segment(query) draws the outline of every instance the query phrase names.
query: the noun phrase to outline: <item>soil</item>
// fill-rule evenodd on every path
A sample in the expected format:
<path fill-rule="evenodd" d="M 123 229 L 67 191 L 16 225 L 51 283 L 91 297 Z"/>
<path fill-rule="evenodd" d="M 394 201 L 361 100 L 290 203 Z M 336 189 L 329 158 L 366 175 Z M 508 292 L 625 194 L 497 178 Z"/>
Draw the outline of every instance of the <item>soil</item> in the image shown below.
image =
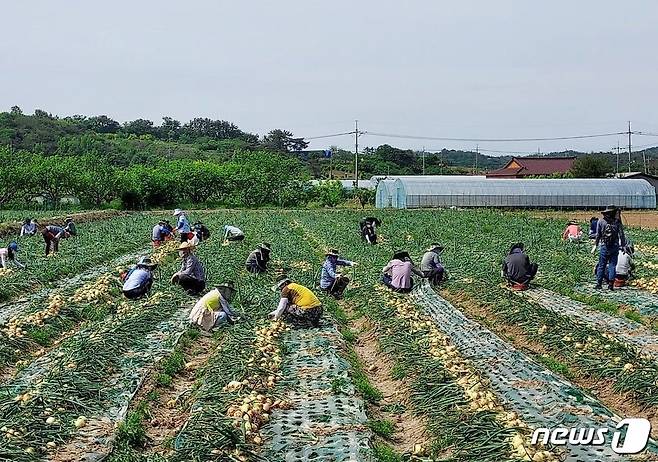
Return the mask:
<path fill-rule="evenodd" d="M 409 397 L 410 393 L 408 384 L 403 380 L 397 380 L 392 378 L 393 361 L 379 349 L 377 326 L 369 319 L 362 317 L 351 322 L 353 328 L 357 329 L 358 337 L 353 347 L 364 367 L 364 371 L 373 386 L 382 393 L 383 399 L 379 404 L 369 406 L 369 414 L 371 418 L 388 420 L 395 423 L 395 432 L 386 443 L 399 453 L 409 453 L 413 451 L 415 443 L 424 445 L 428 440 L 426 433 L 426 421 L 412 413 Z M 394 413 L 383 409 L 386 405 L 401 404 L 406 409 L 401 413 Z M 347 304 L 341 304 L 349 315 L 353 315 L 352 311 Z"/>
<path fill-rule="evenodd" d="M 622 213 L 623 224 L 627 227 L 637 228 L 649 230 L 658 230 L 658 211 L 626 211 Z M 563 219 L 565 222 L 572 219 L 584 223 L 588 223 L 591 217 L 600 217 L 600 211 L 594 211 L 545 211 L 533 213 L 534 218 Z"/>
<path fill-rule="evenodd" d="M 563 362 L 562 358 L 557 358 L 538 342 L 528 339 L 521 327 L 507 324 L 493 312 L 492 307 L 481 304 L 464 293 L 458 293 L 444 290 L 440 293 L 447 300 L 462 311 L 468 317 L 481 323 L 498 335 L 511 343 L 514 347 L 531 355 L 545 355 Z M 620 393 L 614 390 L 612 381 L 592 377 L 581 373 L 579 369 L 571 369 L 572 375 L 567 380 L 591 393 L 607 407 L 618 415 L 634 417 L 642 416 L 651 421 L 651 437 L 658 438 L 658 412 L 655 408 L 651 408 L 637 402 L 630 393 Z"/>

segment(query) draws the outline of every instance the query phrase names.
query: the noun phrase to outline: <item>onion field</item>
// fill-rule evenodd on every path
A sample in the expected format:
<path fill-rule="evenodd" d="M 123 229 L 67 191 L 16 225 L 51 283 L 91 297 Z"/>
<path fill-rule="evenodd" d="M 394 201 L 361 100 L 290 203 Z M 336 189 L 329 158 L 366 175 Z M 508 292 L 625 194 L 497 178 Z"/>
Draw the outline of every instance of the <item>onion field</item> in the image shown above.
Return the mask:
<path fill-rule="evenodd" d="M 174 242 L 153 250 L 150 245 L 151 228 L 158 220 L 170 218 L 171 211 L 97 215 L 78 221 L 78 236 L 61 242 L 56 257 L 45 257 L 42 237 L 15 238 L 8 226 L 0 246 L 17 238 L 26 267 L 0 273 L 0 461 L 106 461 L 110 462 L 259 461 L 561 461 L 658 460 L 658 448 L 653 439 L 658 433 L 658 232 L 628 228 L 627 233 L 637 248 L 637 276 L 633 285 L 614 292 L 593 290 L 594 257 L 589 243 L 562 243 L 563 221 L 518 213 L 489 210 L 384 211 L 324 210 L 319 211 L 219 210 L 189 212 L 190 221 L 203 221 L 213 234 L 194 251 L 205 266 L 208 288 L 232 280 L 239 290 L 234 305 L 241 319 L 208 337 L 189 325 L 188 314 L 196 300 L 168 281 L 180 266 Z M 408 250 L 416 264 L 431 243 L 440 241 L 449 278 L 437 288 L 418 278 L 413 293 L 395 294 L 380 284 L 381 271 L 396 250 Z M 280 298 L 270 289 L 281 273 L 314 290 L 325 308 L 320 328 L 295 329 L 281 321 L 267 320 Z M 530 258 L 539 263 L 539 273 L 530 290 L 517 294 L 501 283 L 500 265 L 511 243 L 523 241 Z M 332 248 L 358 265 L 341 270 L 351 281 L 342 300 L 329 299 L 317 286 L 325 250 Z M 119 273 L 146 254 L 159 263 L 150 296 L 134 301 L 123 298 Z M 633 455 L 616 453 L 613 440 L 619 422 L 627 418 L 647 418 L 654 428 L 645 447 Z M 271 243 L 272 257 L 267 274 L 252 275 L 243 268 L 247 256 L 261 242 Z M 365 212 L 381 219 L 378 245 L 368 246 L 360 238 L 358 223 Z M 569 434 L 565 445 L 552 438 L 533 438 L 536 429 L 583 429 L 578 439 Z M 232 224 L 245 231 L 245 241 L 222 245 L 222 225 Z M 591 428 L 606 434 L 602 444 L 589 444 L 583 439 Z M 7 220 L 23 215 L 6 213 Z"/>

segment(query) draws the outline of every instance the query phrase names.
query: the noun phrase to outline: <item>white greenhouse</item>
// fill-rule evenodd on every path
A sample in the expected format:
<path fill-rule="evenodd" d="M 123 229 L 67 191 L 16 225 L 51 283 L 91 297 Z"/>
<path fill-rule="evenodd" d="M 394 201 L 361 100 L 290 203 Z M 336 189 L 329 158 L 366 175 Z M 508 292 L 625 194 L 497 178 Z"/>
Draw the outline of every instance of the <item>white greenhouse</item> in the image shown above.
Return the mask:
<path fill-rule="evenodd" d="M 390 207 L 402 208 L 463 207 L 555 208 L 575 208 L 584 209 L 599 208 L 612 204 L 628 209 L 656 209 L 656 192 L 654 187 L 645 180 L 631 179 L 491 179 L 471 176 L 451 176 L 437 177 L 417 176 L 415 177 L 400 177 L 394 180 L 394 185 L 380 181 L 377 189 L 376 204 L 378 208 Z M 391 195 L 390 203 L 383 199 Z"/>

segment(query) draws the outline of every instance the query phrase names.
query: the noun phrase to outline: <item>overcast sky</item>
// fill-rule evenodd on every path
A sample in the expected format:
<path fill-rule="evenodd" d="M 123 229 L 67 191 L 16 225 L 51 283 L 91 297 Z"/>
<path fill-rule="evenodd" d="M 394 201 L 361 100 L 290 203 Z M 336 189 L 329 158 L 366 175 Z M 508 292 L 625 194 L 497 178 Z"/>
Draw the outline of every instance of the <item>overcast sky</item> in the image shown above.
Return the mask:
<path fill-rule="evenodd" d="M 350 131 L 358 118 L 362 129 L 375 133 L 467 138 L 512 138 L 565 136 L 623 131 L 630 119 L 634 129 L 658 133 L 658 2 L 654 0 L 619 1 L 593 0 L 539 2 L 526 0 L 426 1 L 227 1 L 115 0 L 111 2 L 33 0 L 3 2 L 0 48 L 0 110 L 18 105 L 28 114 L 39 108 L 57 114 L 108 115 L 120 121 L 146 117 L 158 123 L 165 114 L 185 122 L 196 115 L 233 121 L 244 130 L 262 134 L 273 128 L 284 128 L 306 137 Z M 625 136 L 580 141 L 479 143 L 483 149 L 526 151 L 609 149 Z M 474 148 L 476 143 L 397 139 L 366 135 L 360 141 L 365 145 L 391 144 L 414 148 Z M 321 148 L 333 144 L 352 149 L 352 137 L 316 140 L 310 147 Z M 634 145 L 658 144 L 658 137 L 635 136 Z"/>

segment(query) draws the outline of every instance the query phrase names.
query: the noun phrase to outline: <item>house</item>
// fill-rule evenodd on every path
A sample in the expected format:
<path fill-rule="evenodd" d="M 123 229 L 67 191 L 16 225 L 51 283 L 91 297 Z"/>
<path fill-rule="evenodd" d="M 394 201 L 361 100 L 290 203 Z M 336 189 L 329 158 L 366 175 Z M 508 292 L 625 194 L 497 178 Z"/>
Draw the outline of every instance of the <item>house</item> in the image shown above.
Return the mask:
<path fill-rule="evenodd" d="M 487 178 L 524 178 L 534 176 L 550 176 L 558 174 L 565 174 L 570 171 L 576 158 L 574 157 L 513 157 L 503 168 L 485 173 Z"/>

